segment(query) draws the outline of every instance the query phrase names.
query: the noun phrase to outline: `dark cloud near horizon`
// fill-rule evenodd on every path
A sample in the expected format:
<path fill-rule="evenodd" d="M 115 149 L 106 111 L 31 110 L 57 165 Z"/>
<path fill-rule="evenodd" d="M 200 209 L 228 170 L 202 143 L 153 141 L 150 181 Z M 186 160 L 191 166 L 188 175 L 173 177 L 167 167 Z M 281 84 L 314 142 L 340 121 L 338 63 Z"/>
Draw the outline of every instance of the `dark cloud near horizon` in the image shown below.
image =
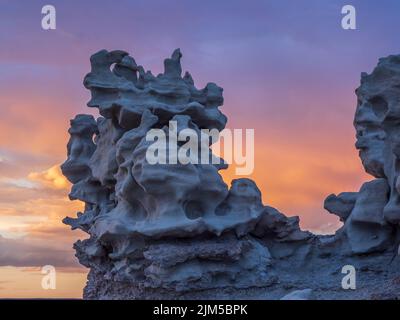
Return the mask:
<path fill-rule="evenodd" d="M 28 239 L 20 238 L 22 239 L 10 239 L 0 236 L 0 267 L 4 266 L 23 267 L 41 267 L 47 265 L 52 265 L 55 267 L 73 267 L 71 268 L 81 267 L 77 260 L 73 254 L 73 250 L 63 250 L 51 247 L 52 246 L 46 246 L 46 243 L 34 244 Z"/>

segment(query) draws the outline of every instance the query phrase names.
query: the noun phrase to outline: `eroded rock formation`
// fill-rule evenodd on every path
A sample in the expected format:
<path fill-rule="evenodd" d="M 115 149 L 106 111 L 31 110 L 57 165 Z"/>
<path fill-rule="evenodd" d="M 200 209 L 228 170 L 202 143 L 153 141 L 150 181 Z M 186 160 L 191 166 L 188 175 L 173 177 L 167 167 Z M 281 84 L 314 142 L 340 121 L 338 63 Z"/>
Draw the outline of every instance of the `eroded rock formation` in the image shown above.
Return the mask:
<path fill-rule="evenodd" d="M 367 173 L 371 174 L 376 179 L 365 183 L 357 193 L 344 192 L 336 196 L 331 194 L 325 201 L 325 207 L 328 211 L 337 215 L 345 222 L 343 230 L 354 253 L 361 254 L 385 250 L 398 243 L 398 233 L 400 218 L 400 204 L 399 200 L 400 182 L 398 178 L 400 171 L 399 161 L 400 149 L 400 56 L 391 56 L 380 59 L 378 64 L 371 74 L 362 73 L 360 86 L 356 91 L 358 101 L 354 121 L 357 141 L 356 145 L 363 165 Z"/>
<path fill-rule="evenodd" d="M 88 233 L 90 237 L 74 244 L 80 262 L 90 269 L 89 281 L 84 294 L 85 298 L 171 298 L 189 293 L 231 288 L 239 290 L 255 287 L 267 287 L 278 280 L 271 267 L 272 259 L 269 249 L 260 239 L 270 238 L 282 243 L 305 242 L 311 238 L 310 234 L 300 230 L 297 217 L 288 218 L 274 209 L 263 205 L 260 192 L 255 183 L 248 179 L 233 180 L 230 190 L 217 172 L 227 164 L 193 164 L 149 163 L 145 154 L 152 142 L 145 138 L 150 129 L 160 129 L 172 140 L 171 129 L 178 132 L 190 128 L 200 136 L 200 129 L 212 129 L 223 130 L 227 119 L 218 108 L 223 102 L 222 89 L 213 83 L 200 90 L 195 87 L 192 77 L 186 72 L 182 78 L 181 54 L 178 48 L 164 63 L 165 72 L 155 77 L 123 51 L 100 51 L 91 57 L 91 72 L 85 77 L 84 84 L 93 96 L 87 106 L 98 108 L 101 115 L 97 120 L 87 115 L 78 115 L 71 123 L 68 159 L 62 166 L 63 173 L 74 184 L 69 198 L 85 202 L 85 212 L 79 213 L 77 219 L 67 218 L 63 222 Z M 170 120 L 175 121 L 177 127 L 171 128 Z M 121 287 L 130 287 L 122 293 Z M 209 157 L 214 157 L 209 149 Z M 167 143 L 167 154 L 170 147 Z"/>

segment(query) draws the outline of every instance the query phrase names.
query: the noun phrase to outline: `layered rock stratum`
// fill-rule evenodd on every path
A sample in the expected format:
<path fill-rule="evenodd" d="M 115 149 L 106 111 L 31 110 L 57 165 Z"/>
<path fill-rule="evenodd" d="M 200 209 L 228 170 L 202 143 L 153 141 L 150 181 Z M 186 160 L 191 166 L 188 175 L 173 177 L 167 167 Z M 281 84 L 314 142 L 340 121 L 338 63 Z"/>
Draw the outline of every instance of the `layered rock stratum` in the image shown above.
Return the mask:
<path fill-rule="evenodd" d="M 149 164 L 145 155 L 149 145 L 145 135 L 152 129 L 161 129 L 168 138 L 173 120 L 177 132 L 190 128 L 199 135 L 202 129 L 224 130 L 227 119 L 218 108 L 223 104 L 222 88 L 211 82 L 202 89 L 197 89 L 188 71 L 182 76 L 181 53 L 178 48 L 164 63 L 164 73 L 155 76 L 138 64 L 124 51 L 99 51 L 91 57 L 91 71 L 84 79 L 84 86 L 92 92 L 88 107 L 97 108 L 101 116 L 77 115 L 71 122 L 67 161 L 61 167 L 63 173 L 73 185 L 70 200 L 79 200 L 85 203 L 84 212 L 79 212 L 76 218 L 65 217 L 64 223 L 88 233 L 88 238 L 74 244 L 79 262 L 90 269 L 83 297 L 87 299 L 282 299 L 391 299 L 400 297 L 400 265 L 397 253 L 399 243 L 400 201 L 399 161 L 400 149 L 400 56 L 392 56 L 382 59 L 370 75 L 362 74 L 361 84 L 357 91 L 358 102 L 354 123 L 357 134 L 357 146 L 365 170 L 375 178 L 362 186 L 359 192 L 344 192 L 338 195 L 331 194 L 325 201 L 324 207 L 343 221 L 343 227 L 333 235 L 316 235 L 300 229 L 298 217 L 288 217 L 261 201 L 261 193 L 254 181 L 245 178 L 233 180 L 229 189 L 218 172 L 227 167 L 223 161 L 218 164 L 182 163 Z M 355 266 L 357 289 L 342 289 L 342 268 L 347 265 Z M 211 140 L 207 140 L 208 157 L 214 157 L 210 148 Z"/>

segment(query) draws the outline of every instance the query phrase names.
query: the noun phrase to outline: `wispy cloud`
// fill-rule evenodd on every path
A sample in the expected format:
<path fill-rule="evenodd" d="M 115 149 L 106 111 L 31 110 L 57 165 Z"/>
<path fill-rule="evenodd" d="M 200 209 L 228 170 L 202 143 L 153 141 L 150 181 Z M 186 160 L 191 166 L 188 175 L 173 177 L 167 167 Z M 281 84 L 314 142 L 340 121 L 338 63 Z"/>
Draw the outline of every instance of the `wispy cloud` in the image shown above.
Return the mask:
<path fill-rule="evenodd" d="M 42 187 L 47 188 L 59 190 L 68 190 L 70 184 L 67 180 L 62 173 L 59 165 L 56 165 L 44 171 L 40 172 L 32 172 L 28 175 L 28 179 L 34 182 L 39 183 Z"/>
<path fill-rule="evenodd" d="M 36 266 L 41 267 L 45 265 L 50 265 L 68 267 L 78 267 L 79 265 L 75 258 L 70 258 L 73 254 L 72 249 L 61 249 L 27 238 L 15 239 L 7 239 L 0 236 L 0 266 L 13 266 L 17 267 Z"/>

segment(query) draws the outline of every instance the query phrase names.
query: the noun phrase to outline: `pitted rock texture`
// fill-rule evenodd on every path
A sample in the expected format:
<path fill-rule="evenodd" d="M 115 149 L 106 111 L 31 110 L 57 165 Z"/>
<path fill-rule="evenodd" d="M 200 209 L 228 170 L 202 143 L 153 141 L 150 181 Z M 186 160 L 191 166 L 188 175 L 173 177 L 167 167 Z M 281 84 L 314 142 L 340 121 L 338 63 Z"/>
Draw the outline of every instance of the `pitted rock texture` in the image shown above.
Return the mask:
<path fill-rule="evenodd" d="M 357 193 L 342 193 L 337 196 L 331 194 L 325 201 L 325 207 L 328 211 L 337 215 L 345 222 L 343 229 L 344 233 L 338 232 L 339 236 L 345 233 L 353 253 L 362 254 L 379 251 L 383 251 L 398 244 L 400 215 L 399 188 L 398 178 L 400 171 L 399 161 L 400 151 L 400 56 L 393 55 L 388 57 L 380 59 L 378 64 L 371 74 L 362 73 L 360 87 L 356 90 L 357 98 L 357 106 L 354 121 L 356 132 L 356 145 L 363 165 L 367 173 L 371 174 L 376 179 L 365 183 Z"/>
<path fill-rule="evenodd" d="M 92 97 L 87 106 L 98 108 L 101 115 L 108 119 L 112 119 L 120 126 L 126 129 L 132 129 L 138 126 L 145 110 L 149 110 L 157 117 L 160 124 L 166 124 L 175 115 L 184 114 L 190 116 L 199 127 L 222 130 L 225 126 L 227 119 L 217 108 L 223 104 L 222 89 L 213 83 L 208 83 L 205 88 L 199 90 L 195 88 L 193 79 L 187 71 L 182 78 L 181 59 L 182 55 L 179 49 L 173 52 L 172 56 L 164 61 L 164 73 L 155 76 L 149 71 L 145 71 L 142 66 L 138 66 L 133 58 L 123 51 L 113 51 L 109 52 L 105 50 L 100 51 L 91 57 L 91 72 L 84 78 L 84 85 L 92 92 Z"/>
<path fill-rule="evenodd" d="M 213 83 L 200 90 L 195 87 L 189 72 L 182 77 L 181 54 L 179 48 L 164 62 L 165 72 L 155 77 L 123 51 L 100 51 L 91 57 L 92 71 L 85 77 L 84 84 L 93 94 L 87 106 L 98 108 L 102 116 L 96 119 L 87 115 L 78 115 L 71 123 L 68 159 L 62 166 L 63 174 L 74 184 L 69 198 L 85 201 L 85 211 L 76 218 L 65 218 L 64 223 L 89 233 L 89 238 L 74 244 L 80 263 L 92 270 L 84 296 L 88 298 L 105 298 L 98 276 L 118 286 L 130 286 L 135 294 L 131 298 L 147 298 L 154 295 L 159 298 L 169 298 L 172 291 L 184 296 L 189 293 L 230 288 L 241 290 L 256 287 L 268 287 L 278 279 L 271 267 L 272 257 L 262 239 L 271 237 L 283 243 L 306 242 L 312 238 L 311 234 L 300 230 L 297 217 L 288 218 L 274 209 L 262 205 L 260 189 L 249 179 L 234 179 L 229 189 L 218 172 L 228 166 L 222 161 L 218 164 L 176 163 L 149 163 L 146 154 L 153 142 L 145 138 L 150 129 L 160 129 L 169 139 L 173 139 L 172 132 L 178 133 L 189 128 L 201 139 L 201 129 L 215 129 L 219 131 L 225 127 L 226 118 L 218 108 L 223 102 L 222 89 Z M 209 159 L 215 158 L 210 149 L 211 139 L 205 141 Z M 127 298 L 116 293 L 107 295 L 107 298 Z M 171 144 L 165 144 L 167 155 Z"/>
<path fill-rule="evenodd" d="M 345 192 L 327 197 L 324 206 L 330 213 L 337 215 L 344 224 L 335 235 L 317 236 L 300 229 L 298 216 L 288 217 L 261 201 L 261 193 L 254 181 L 243 178 L 233 180 L 229 189 L 218 172 L 228 166 L 223 161 L 219 164 L 179 163 L 150 163 L 145 155 L 153 142 L 145 138 L 151 129 L 159 130 L 171 140 L 174 134 L 190 128 L 206 147 L 209 158 L 215 158 L 210 149 L 211 139 L 201 140 L 201 129 L 223 130 L 227 120 L 218 108 L 223 104 L 222 88 L 211 82 L 203 89 L 197 89 L 189 72 L 182 76 L 181 53 L 178 48 L 164 63 L 164 73 L 154 77 L 124 51 L 100 51 L 91 57 L 91 72 L 85 77 L 84 84 L 92 93 L 88 106 L 98 108 L 101 116 L 77 115 L 71 122 L 68 158 L 61 167 L 64 174 L 73 184 L 69 199 L 84 201 L 85 209 L 74 218 L 66 217 L 63 222 L 88 234 L 88 239 L 78 241 L 73 245 L 80 263 L 90 269 L 83 296 L 87 299 L 282 299 L 335 299 L 400 298 L 400 281 L 397 281 L 400 259 L 396 257 L 399 242 L 398 225 L 400 218 L 398 171 L 399 138 L 397 122 L 400 118 L 400 56 L 392 56 L 381 60 L 371 75 L 362 74 L 361 87 L 357 90 L 358 104 L 354 123 L 357 131 L 357 148 L 366 171 L 377 178 L 362 185 L 360 192 Z M 348 264 L 354 265 L 357 270 L 358 291 L 343 290 L 341 268 Z M 171 152 L 170 145 L 165 144 L 165 152 Z"/>

